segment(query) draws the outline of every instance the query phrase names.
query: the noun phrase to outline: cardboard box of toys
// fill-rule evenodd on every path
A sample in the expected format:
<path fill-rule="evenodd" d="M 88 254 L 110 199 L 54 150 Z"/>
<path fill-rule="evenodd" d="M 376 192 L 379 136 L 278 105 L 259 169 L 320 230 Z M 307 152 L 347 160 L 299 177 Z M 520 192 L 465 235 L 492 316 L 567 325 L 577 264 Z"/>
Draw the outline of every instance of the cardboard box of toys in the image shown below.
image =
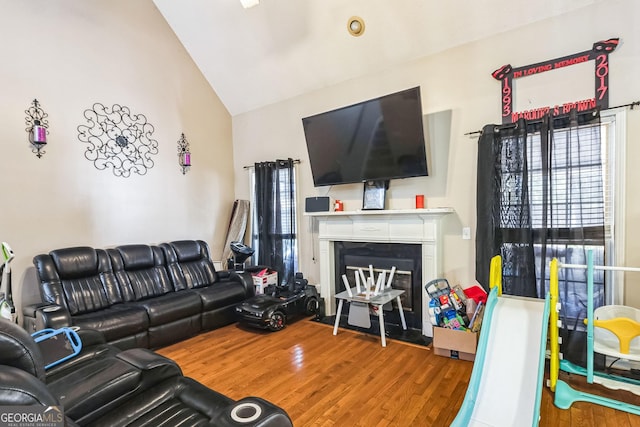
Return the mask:
<path fill-rule="evenodd" d="M 434 354 L 441 356 L 470 361 L 474 361 L 477 345 L 478 333 L 461 330 L 457 330 L 441 327 L 433 327 L 433 346 Z"/>
<path fill-rule="evenodd" d="M 266 268 L 256 273 L 252 273 L 252 277 L 254 285 L 256 289 L 256 294 L 263 294 L 265 288 L 269 285 L 278 285 L 278 275 L 277 271 Z"/>
<path fill-rule="evenodd" d="M 433 325 L 433 348 L 436 355 L 457 359 L 471 361 L 475 360 L 476 349 L 486 301 L 486 292 L 481 288 L 475 286 L 467 290 L 460 287 L 450 288 L 446 279 L 437 279 L 428 283 L 426 287 L 430 298 L 429 309 L 430 318 Z"/>

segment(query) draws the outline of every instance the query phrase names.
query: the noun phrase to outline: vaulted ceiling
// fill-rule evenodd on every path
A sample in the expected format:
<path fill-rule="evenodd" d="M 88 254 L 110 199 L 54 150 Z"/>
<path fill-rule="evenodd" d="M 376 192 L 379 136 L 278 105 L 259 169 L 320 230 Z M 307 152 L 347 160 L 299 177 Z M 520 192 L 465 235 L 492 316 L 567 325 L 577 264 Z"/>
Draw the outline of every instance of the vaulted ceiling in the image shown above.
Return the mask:
<path fill-rule="evenodd" d="M 236 115 L 352 79 L 394 68 L 408 62 L 592 4 L 608 0 L 439 0 L 261 0 L 257 6 L 245 10 L 239 0 L 153 0 L 156 5 L 230 113 Z M 356 38 L 347 31 L 347 23 L 352 16 L 362 17 L 366 31 Z"/>

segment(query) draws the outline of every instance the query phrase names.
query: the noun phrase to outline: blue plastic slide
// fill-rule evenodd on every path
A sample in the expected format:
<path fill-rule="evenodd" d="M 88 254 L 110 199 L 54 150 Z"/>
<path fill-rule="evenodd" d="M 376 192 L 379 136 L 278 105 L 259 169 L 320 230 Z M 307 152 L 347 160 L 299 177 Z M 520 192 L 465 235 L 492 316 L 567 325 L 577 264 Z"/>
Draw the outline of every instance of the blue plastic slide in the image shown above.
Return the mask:
<path fill-rule="evenodd" d="M 544 373 L 549 311 L 549 296 L 546 300 L 509 296 L 498 296 L 498 287 L 494 287 L 490 293 L 486 307 L 475 360 L 470 382 L 462 405 L 456 417 L 451 425 L 457 427 L 518 426 L 538 426 Z"/>

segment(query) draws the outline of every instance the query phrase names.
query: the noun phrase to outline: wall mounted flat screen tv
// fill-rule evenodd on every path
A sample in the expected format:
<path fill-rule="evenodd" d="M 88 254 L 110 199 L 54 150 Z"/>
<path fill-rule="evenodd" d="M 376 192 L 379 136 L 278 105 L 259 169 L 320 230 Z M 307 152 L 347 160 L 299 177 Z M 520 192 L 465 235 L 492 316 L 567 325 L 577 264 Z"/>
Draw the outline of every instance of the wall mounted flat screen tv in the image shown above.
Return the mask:
<path fill-rule="evenodd" d="M 422 115 L 420 88 L 416 87 L 302 119 L 311 168 L 315 187 L 321 186 L 371 181 L 379 181 L 428 175 L 426 151 Z"/>

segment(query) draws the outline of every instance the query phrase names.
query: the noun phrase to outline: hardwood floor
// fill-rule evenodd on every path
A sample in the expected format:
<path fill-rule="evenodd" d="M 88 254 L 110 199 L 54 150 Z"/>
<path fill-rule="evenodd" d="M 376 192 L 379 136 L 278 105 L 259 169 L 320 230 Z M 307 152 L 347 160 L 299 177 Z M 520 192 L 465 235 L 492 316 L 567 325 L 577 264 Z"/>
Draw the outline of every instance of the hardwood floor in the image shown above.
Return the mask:
<path fill-rule="evenodd" d="M 335 337 L 330 326 L 301 319 L 276 334 L 234 325 L 209 332 L 160 350 L 162 354 L 176 361 L 186 375 L 235 400 L 251 395 L 262 397 L 285 409 L 297 427 L 316 426 L 448 426 L 455 417 L 464 397 L 472 368 L 472 362 L 453 360 L 434 355 L 430 348 L 413 346 L 391 340 L 382 349 L 379 338 L 341 329 Z M 551 392 L 546 387 L 542 396 L 540 426 L 640 426 L 640 417 L 600 406 L 579 402 L 569 410 L 561 410 L 553 405 Z"/>

